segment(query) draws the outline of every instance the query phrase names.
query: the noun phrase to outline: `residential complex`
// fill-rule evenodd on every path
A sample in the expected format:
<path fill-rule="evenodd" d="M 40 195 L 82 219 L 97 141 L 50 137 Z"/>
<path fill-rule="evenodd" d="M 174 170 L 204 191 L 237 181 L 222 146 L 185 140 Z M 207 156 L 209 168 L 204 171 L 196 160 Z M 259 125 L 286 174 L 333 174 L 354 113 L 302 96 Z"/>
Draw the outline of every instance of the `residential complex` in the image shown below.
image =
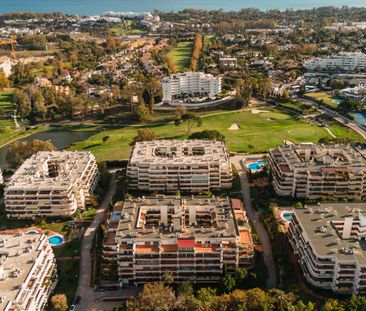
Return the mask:
<path fill-rule="evenodd" d="M 35 154 L 24 162 L 7 183 L 4 196 L 7 216 L 13 218 L 56 217 L 69 216 L 75 213 L 78 208 L 84 208 L 97 183 L 98 177 L 98 169 L 94 156 L 89 152 L 61 151 L 44 151 Z"/>
<path fill-rule="evenodd" d="M 335 204 L 319 204 L 315 206 L 307 206 L 303 209 L 296 209 L 295 211 L 288 231 L 289 239 L 294 251 L 298 256 L 305 277 L 309 283 L 320 288 L 332 290 L 337 293 L 346 294 L 356 293 L 361 294 L 366 294 L 366 204 Z"/>
<path fill-rule="evenodd" d="M 308 61 L 304 63 L 304 67 L 308 70 L 312 71 L 315 70 L 321 71 L 325 70 L 338 71 L 356 71 L 354 70 L 362 71 L 366 70 L 366 54 L 359 52 L 352 53 L 341 53 L 337 55 L 327 58 L 316 58 Z"/>
<path fill-rule="evenodd" d="M 232 184 L 232 171 L 228 153 L 226 148 L 223 142 L 215 141 L 191 140 L 156 140 L 154 141 L 137 142 L 132 150 L 127 169 L 127 175 L 129 178 L 129 185 L 130 189 L 136 189 L 148 191 L 154 191 L 175 192 L 180 189 L 183 192 L 199 192 L 211 190 L 217 190 L 230 188 Z"/>
<path fill-rule="evenodd" d="M 301 144 L 299 145 L 284 145 L 270 150 L 268 161 L 272 177 L 272 183 L 275 190 L 278 195 L 300 198 L 317 199 L 326 198 L 362 200 L 366 197 L 366 161 L 362 150 L 350 145 L 331 145 Z"/>
<path fill-rule="evenodd" d="M 43 310 L 56 283 L 57 279 L 55 260 L 53 252 L 47 238 L 44 234 L 39 234 L 35 231 L 30 234 L 25 233 L 20 230 L 16 230 L 12 232 L 0 232 L 0 310 L 9 311 L 34 311 Z"/>
<path fill-rule="evenodd" d="M 214 197 L 180 197 L 159 195 L 155 197 L 134 198 L 125 200 L 123 207 L 119 205 L 116 211 L 112 213 L 109 223 L 109 228 L 105 238 L 102 258 L 107 264 L 103 269 L 108 272 L 108 265 L 112 261 L 117 261 L 118 276 L 121 286 L 131 284 L 139 285 L 148 282 L 162 280 L 166 273 L 172 273 L 175 282 L 211 283 L 220 281 L 225 268 L 229 272 L 234 272 L 237 267 L 251 268 L 254 264 L 254 249 L 250 229 L 244 209 L 240 200 L 234 199 Z"/>
<path fill-rule="evenodd" d="M 221 77 L 215 77 L 210 74 L 206 74 L 201 72 L 186 72 L 184 73 L 174 74 L 169 77 L 163 78 L 161 82 L 163 90 L 163 102 L 168 102 L 178 97 L 203 97 L 214 98 L 221 93 Z"/>

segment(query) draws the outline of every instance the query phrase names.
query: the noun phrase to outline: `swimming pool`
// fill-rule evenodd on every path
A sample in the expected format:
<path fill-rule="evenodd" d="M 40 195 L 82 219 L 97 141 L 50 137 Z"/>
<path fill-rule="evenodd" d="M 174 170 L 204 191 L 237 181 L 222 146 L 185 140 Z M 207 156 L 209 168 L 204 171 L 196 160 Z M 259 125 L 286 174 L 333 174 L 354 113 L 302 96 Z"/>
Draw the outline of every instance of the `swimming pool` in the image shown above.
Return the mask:
<path fill-rule="evenodd" d="M 293 213 L 285 212 L 283 213 L 282 213 L 281 217 L 288 222 L 291 222 L 293 215 Z"/>
<path fill-rule="evenodd" d="M 39 233 L 35 230 L 29 230 L 31 231 L 27 231 L 26 234 L 31 235 L 33 235 Z"/>
<path fill-rule="evenodd" d="M 50 236 L 48 239 L 49 242 L 51 246 L 58 246 L 64 243 L 64 239 L 60 236 L 54 235 L 55 236 Z"/>
<path fill-rule="evenodd" d="M 247 168 L 251 170 L 252 171 L 259 171 L 263 169 L 263 167 L 267 164 L 263 161 L 256 161 L 258 162 L 254 162 L 247 165 Z"/>

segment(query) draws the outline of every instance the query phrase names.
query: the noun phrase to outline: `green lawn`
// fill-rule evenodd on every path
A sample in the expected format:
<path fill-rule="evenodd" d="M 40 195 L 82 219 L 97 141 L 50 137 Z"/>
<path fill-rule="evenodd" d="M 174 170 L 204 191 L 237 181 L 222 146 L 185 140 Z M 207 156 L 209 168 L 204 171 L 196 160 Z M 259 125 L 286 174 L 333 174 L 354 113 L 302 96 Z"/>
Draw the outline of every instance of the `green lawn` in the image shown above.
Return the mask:
<path fill-rule="evenodd" d="M 183 72 L 185 68 L 189 68 L 191 60 L 193 49 L 193 42 L 189 41 L 184 41 L 186 42 L 179 42 L 176 47 L 171 50 L 168 54 L 168 55 L 172 56 L 175 62 L 177 72 Z"/>
<path fill-rule="evenodd" d="M 9 132 L 14 126 L 13 118 L 13 114 L 15 107 L 14 103 L 13 102 L 13 92 L 11 91 L 0 91 L 0 138 L 2 134 L 2 133 Z"/>
<path fill-rule="evenodd" d="M 310 93 L 309 93 L 304 94 L 308 97 L 312 98 L 317 101 L 321 102 L 325 105 L 329 106 L 329 107 L 334 109 L 337 108 L 337 104 L 334 102 L 334 98 L 329 94 L 325 92 L 312 92 Z"/>
<path fill-rule="evenodd" d="M 68 299 L 68 304 L 71 305 L 74 299 L 78 284 L 80 259 L 68 260 L 56 260 L 58 271 L 58 276 L 59 278 L 58 283 L 55 289 L 54 294 L 62 293 L 66 295 Z"/>
<path fill-rule="evenodd" d="M 193 132 L 204 130 L 208 130 L 217 129 L 225 135 L 226 139 L 226 143 L 230 151 L 239 152 L 247 152 L 251 153 L 265 151 L 282 143 L 286 140 L 290 140 L 296 143 L 307 142 L 318 142 L 321 138 L 326 137 L 331 138 L 325 129 L 314 124 L 307 123 L 293 115 L 271 107 L 265 106 L 260 109 L 268 111 L 258 114 L 254 114 L 250 111 L 231 112 L 218 115 L 203 117 L 203 123 L 201 128 L 193 127 Z M 71 148 L 79 150 L 90 150 L 96 157 L 98 161 L 107 160 L 115 160 L 128 159 L 130 152 L 130 148 L 129 144 L 136 133 L 138 127 L 127 126 L 111 130 L 103 131 L 91 137 L 85 141 L 74 144 Z M 170 123 L 163 125 L 140 125 L 148 127 L 157 133 L 159 138 L 172 138 L 183 139 L 188 137 L 186 132 L 187 128 L 186 124 L 182 124 L 178 126 Z M 357 133 L 349 131 L 340 125 L 332 125 L 331 130 L 339 137 L 348 137 L 362 141 L 362 139 Z M 240 129 L 236 131 L 232 131 L 228 129 L 233 123 L 239 124 Z M 103 144 L 102 137 L 109 135 L 110 139 Z"/>
<path fill-rule="evenodd" d="M 129 35 L 135 35 L 147 33 L 145 32 L 147 31 L 136 26 L 136 24 L 129 20 L 128 20 L 121 23 L 114 25 L 110 28 L 110 32 L 114 35 L 116 36 Z"/>

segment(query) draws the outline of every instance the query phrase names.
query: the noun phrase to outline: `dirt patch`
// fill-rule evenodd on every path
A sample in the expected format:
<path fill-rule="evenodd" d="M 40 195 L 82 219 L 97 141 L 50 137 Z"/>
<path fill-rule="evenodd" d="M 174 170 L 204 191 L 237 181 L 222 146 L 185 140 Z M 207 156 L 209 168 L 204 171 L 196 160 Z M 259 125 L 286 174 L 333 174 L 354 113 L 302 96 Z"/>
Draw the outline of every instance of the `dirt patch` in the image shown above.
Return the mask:
<path fill-rule="evenodd" d="M 233 131 L 238 130 L 240 129 L 239 125 L 234 123 L 234 124 L 231 125 L 228 129 Z"/>
<path fill-rule="evenodd" d="M 271 112 L 266 110 L 253 109 L 251 110 L 252 114 L 258 114 L 260 113 Z"/>

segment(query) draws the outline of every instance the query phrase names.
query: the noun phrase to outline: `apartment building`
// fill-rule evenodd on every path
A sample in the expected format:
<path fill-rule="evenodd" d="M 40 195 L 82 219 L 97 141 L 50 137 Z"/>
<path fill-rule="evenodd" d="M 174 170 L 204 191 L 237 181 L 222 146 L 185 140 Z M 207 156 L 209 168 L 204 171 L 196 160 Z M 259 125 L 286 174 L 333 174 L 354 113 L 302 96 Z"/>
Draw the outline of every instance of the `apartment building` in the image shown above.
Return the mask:
<path fill-rule="evenodd" d="M 304 65 L 305 68 L 310 71 L 354 71 L 356 70 L 361 71 L 366 71 L 366 54 L 359 52 L 354 52 L 352 53 L 341 53 L 328 58 L 316 58 L 305 62 Z"/>
<path fill-rule="evenodd" d="M 12 232 L 0 232 L 0 310 L 9 311 L 36 311 L 43 310 L 57 281 L 56 266 L 53 252 L 48 242 L 47 236 L 34 232 L 30 234 L 25 233 L 25 230 L 17 230 Z"/>
<path fill-rule="evenodd" d="M 320 204 L 313 206 L 307 206 L 303 209 L 296 209 L 289 227 L 288 236 L 294 252 L 298 257 L 299 263 L 308 282 L 314 286 L 333 291 L 339 294 L 366 294 L 366 206 L 364 203 L 356 204 L 339 204 Z"/>
<path fill-rule="evenodd" d="M 202 72 L 186 72 L 184 73 L 178 73 L 162 79 L 161 82 L 163 90 L 163 102 L 168 102 L 178 97 L 203 97 L 214 98 L 221 93 L 221 77 L 215 77 L 210 74 L 206 74 Z"/>
<path fill-rule="evenodd" d="M 102 258 L 109 264 L 112 259 L 117 262 L 118 275 L 121 286 L 132 284 L 139 285 L 146 282 L 161 281 L 166 273 L 172 273 L 175 282 L 212 283 L 221 281 L 225 267 L 230 274 L 238 267 L 252 268 L 254 264 L 254 249 L 250 229 L 244 208 L 240 200 L 234 199 L 214 197 L 181 197 L 160 195 L 155 197 L 132 198 L 125 200 L 122 209 L 117 212 L 120 218 L 118 224 L 114 218 L 117 214 L 112 213 L 108 233 L 105 238 Z"/>
<path fill-rule="evenodd" d="M 332 198 L 341 199 L 350 199 L 361 200 L 366 198 L 366 163 L 364 151 L 350 145 L 331 145 L 309 144 L 300 144 L 298 145 L 284 145 L 270 150 L 268 160 L 269 167 L 271 172 L 272 184 L 277 194 L 283 196 L 312 199 Z"/>
<path fill-rule="evenodd" d="M 215 141 L 191 140 L 154 140 L 156 141 L 137 142 L 132 150 L 127 169 L 127 175 L 129 178 L 129 188 L 150 191 L 176 192 L 178 190 L 185 192 L 192 192 L 197 193 L 205 191 L 231 188 L 232 182 L 232 171 L 228 153 L 226 148 L 223 142 Z"/>
<path fill-rule="evenodd" d="M 98 181 L 98 169 L 94 156 L 89 152 L 63 151 L 43 151 L 35 154 L 30 158 L 26 160 L 14 174 L 6 185 L 4 194 L 7 217 L 12 218 L 57 217 L 69 216 L 75 213 L 78 208 L 84 209 Z"/>

